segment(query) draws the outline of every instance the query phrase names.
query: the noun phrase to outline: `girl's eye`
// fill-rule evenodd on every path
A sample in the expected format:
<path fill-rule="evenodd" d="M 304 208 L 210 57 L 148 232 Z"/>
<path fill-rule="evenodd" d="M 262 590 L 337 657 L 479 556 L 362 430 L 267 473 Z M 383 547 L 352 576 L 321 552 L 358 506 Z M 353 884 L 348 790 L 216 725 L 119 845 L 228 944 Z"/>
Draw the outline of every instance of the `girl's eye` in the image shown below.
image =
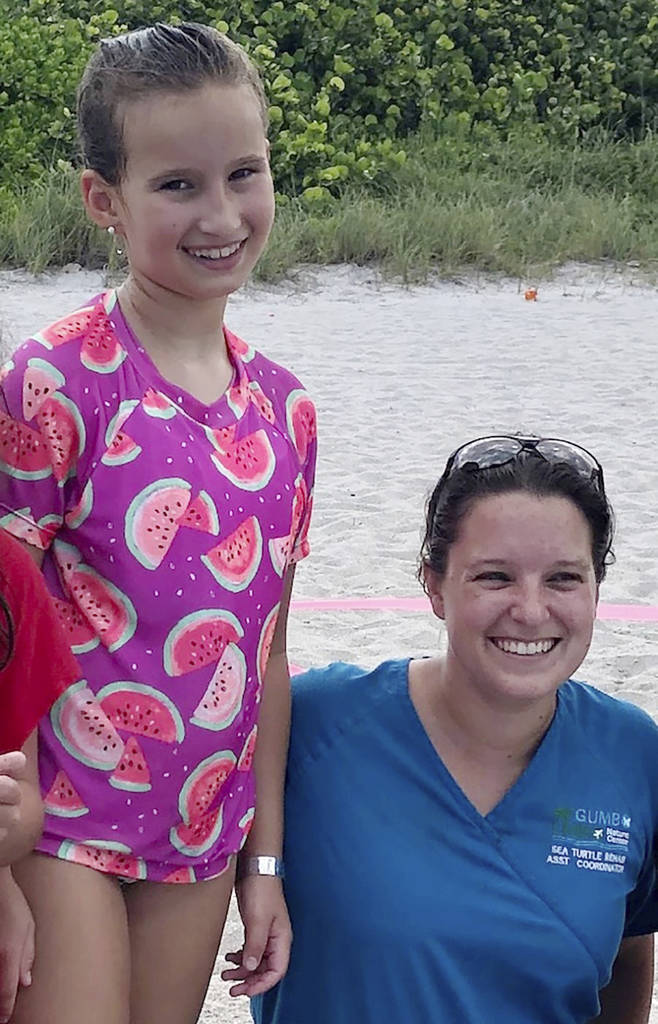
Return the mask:
<path fill-rule="evenodd" d="M 161 190 L 175 192 L 181 192 L 190 190 L 193 186 L 189 182 L 183 179 L 174 179 L 164 182 L 160 187 Z"/>
<path fill-rule="evenodd" d="M 242 181 L 247 179 L 256 173 L 256 169 L 249 167 L 244 167 L 238 169 L 230 174 L 230 180 L 235 180 Z"/>

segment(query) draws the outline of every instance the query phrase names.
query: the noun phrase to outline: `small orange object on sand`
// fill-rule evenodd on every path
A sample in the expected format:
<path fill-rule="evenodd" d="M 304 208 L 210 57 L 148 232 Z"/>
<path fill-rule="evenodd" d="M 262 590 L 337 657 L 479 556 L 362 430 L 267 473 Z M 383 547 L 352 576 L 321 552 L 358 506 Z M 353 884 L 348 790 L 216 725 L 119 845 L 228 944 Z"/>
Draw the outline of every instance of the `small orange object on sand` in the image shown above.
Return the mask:
<path fill-rule="evenodd" d="M 524 294 L 525 301 L 536 301 L 538 296 L 538 292 L 537 288 L 527 288 Z"/>

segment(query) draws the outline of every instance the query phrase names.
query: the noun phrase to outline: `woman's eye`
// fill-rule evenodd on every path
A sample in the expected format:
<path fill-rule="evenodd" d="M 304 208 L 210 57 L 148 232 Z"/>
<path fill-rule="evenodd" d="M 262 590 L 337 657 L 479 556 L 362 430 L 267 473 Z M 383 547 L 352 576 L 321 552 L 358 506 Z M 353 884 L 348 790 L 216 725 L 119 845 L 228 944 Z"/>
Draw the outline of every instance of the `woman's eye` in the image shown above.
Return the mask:
<path fill-rule="evenodd" d="M 560 572 L 552 575 L 548 581 L 553 585 L 561 586 L 563 587 L 574 586 L 583 581 L 583 577 L 579 573 L 565 572 Z"/>
<path fill-rule="evenodd" d="M 508 574 L 502 571 L 489 571 L 478 574 L 475 579 L 480 582 L 504 583 L 509 582 L 510 578 Z"/>

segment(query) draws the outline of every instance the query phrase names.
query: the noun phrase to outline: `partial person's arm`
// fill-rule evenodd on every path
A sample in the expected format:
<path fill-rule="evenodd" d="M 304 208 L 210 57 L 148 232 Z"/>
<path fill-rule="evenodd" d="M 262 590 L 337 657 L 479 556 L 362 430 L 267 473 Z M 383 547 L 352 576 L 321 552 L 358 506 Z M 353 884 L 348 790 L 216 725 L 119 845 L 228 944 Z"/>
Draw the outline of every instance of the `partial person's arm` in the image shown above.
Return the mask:
<path fill-rule="evenodd" d="M 13 877 L 10 864 L 23 857 L 32 850 L 41 832 L 43 817 L 43 808 L 39 788 L 37 762 L 37 735 L 35 730 L 27 740 L 21 752 L 14 751 L 0 756 L 0 1021 L 8 1021 L 12 1014 L 19 984 L 25 986 L 30 984 L 35 951 L 35 932 L 32 914 L 23 894 Z"/>
<path fill-rule="evenodd" d="M 23 857 L 33 849 L 40 835 L 43 824 L 43 807 L 40 791 L 38 775 L 37 734 L 35 729 L 24 745 L 22 751 L 14 751 L 0 755 L 0 869 L 5 868 Z"/>
<path fill-rule="evenodd" d="M 654 935 L 631 936 L 623 940 L 613 967 L 611 980 L 600 996 L 602 1011 L 595 1019 L 596 1024 L 648 1024 L 651 1005 L 654 968 Z"/>
<path fill-rule="evenodd" d="M 294 565 L 288 569 L 263 686 L 254 761 L 256 789 L 256 812 L 252 828 L 239 859 L 263 855 L 281 858 L 283 847 L 283 801 L 290 723 L 290 681 L 286 649 L 287 620 L 294 575 Z M 230 991 L 231 995 L 255 996 L 268 990 L 284 976 L 288 965 L 292 935 L 280 878 L 261 876 L 247 876 L 235 883 L 238 904 L 245 930 L 244 946 L 241 952 L 229 955 L 228 960 L 238 966 L 223 973 L 225 979 L 235 982 Z"/>

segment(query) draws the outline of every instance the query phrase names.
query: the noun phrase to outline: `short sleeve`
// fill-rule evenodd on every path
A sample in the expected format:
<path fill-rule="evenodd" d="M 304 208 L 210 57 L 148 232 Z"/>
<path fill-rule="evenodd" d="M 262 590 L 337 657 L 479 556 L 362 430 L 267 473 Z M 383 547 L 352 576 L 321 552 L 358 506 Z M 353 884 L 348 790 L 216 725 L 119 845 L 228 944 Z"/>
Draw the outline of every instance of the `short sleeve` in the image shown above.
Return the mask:
<path fill-rule="evenodd" d="M 13 652 L 5 668 L 0 671 L 0 751 L 20 749 L 39 721 L 62 692 L 80 677 L 81 673 L 60 626 L 52 599 L 47 590 L 42 576 L 29 554 L 5 532 L 0 529 L 0 587 L 13 624 Z"/>
<path fill-rule="evenodd" d="M 635 890 L 628 896 L 624 937 L 648 934 L 658 931 L 658 893 L 656 867 L 656 856 L 658 851 L 655 838 L 653 856 L 644 867 Z"/>
<path fill-rule="evenodd" d="M 296 483 L 291 535 L 292 541 L 289 562 L 294 564 L 310 554 L 309 532 L 312 511 L 317 453 L 317 424 L 315 407 L 311 399 L 304 393 L 303 413 L 296 422 L 293 437 L 301 465 L 301 470 Z"/>
<path fill-rule="evenodd" d="M 81 413 L 69 390 L 66 377 L 48 350 L 33 340 L 23 345 L 3 369 L 0 386 L 0 526 L 18 538 L 43 550 L 49 549 L 68 509 L 76 503 L 72 493 L 79 488 L 78 463 L 85 447 L 85 429 Z"/>

